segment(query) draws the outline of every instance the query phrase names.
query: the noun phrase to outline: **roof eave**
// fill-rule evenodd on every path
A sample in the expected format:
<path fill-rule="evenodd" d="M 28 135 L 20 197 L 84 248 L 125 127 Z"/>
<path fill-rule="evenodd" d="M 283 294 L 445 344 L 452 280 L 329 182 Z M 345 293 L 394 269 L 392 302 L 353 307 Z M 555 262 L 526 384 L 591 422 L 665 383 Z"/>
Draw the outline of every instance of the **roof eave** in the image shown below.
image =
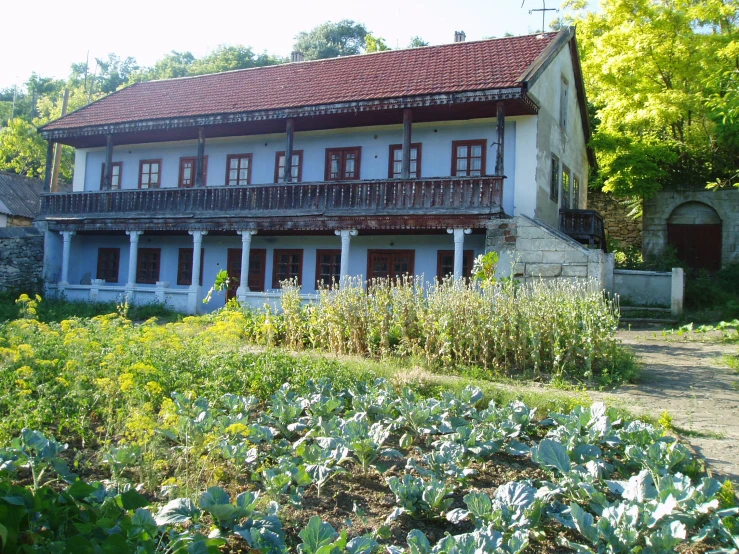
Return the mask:
<path fill-rule="evenodd" d="M 99 125 L 48 129 L 48 124 L 38 130 L 45 140 L 58 140 L 66 138 L 97 135 L 215 125 L 290 118 L 295 117 L 310 117 L 318 115 L 361 112 L 477 102 L 508 100 L 522 100 L 531 104 L 532 110 L 537 108 L 527 96 L 523 87 L 519 84 L 509 87 L 471 91 L 451 92 L 370 100 L 365 100 L 267 110 L 200 115 L 144 120 L 135 120 Z"/>

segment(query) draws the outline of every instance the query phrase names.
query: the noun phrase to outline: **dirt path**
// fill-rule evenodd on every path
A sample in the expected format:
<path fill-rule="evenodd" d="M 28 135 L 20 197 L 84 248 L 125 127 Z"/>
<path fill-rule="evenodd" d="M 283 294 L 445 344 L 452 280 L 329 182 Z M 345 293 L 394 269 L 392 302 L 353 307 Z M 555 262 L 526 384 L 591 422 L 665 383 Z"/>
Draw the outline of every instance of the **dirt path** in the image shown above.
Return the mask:
<path fill-rule="evenodd" d="M 622 387 L 615 392 L 605 394 L 589 393 L 593 398 L 602 398 L 609 403 L 620 405 L 636 413 L 647 413 L 657 418 L 665 409 L 672 416 L 674 425 L 686 431 L 686 438 L 718 475 L 730 478 L 739 484 L 739 387 L 739 375 L 724 364 L 723 357 L 737 352 L 737 346 L 715 342 L 687 341 L 678 337 L 662 337 L 660 333 L 646 330 L 619 331 L 619 338 L 635 352 L 642 365 L 642 373 L 639 383 Z"/>

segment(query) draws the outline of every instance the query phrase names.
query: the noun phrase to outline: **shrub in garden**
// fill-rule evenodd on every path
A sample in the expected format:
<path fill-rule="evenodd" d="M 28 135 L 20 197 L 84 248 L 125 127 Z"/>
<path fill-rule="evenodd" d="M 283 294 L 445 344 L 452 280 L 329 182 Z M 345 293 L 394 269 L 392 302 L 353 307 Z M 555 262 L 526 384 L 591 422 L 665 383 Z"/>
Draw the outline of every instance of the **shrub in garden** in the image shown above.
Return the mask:
<path fill-rule="evenodd" d="M 431 366 L 448 368 L 475 366 L 506 375 L 523 373 L 537 377 L 543 375 L 590 380 L 628 379 L 632 364 L 621 365 L 625 357 L 614 336 L 618 322 L 617 307 L 594 283 L 558 280 L 550 282 L 536 281 L 524 284 L 513 281 L 470 283 L 448 279 L 429 285 L 420 278 L 405 277 L 393 279 L 377 279 L 365 284 L 358 279 L 350 279 L 340 288 L 321 288 L 317 303 L 300 305 L 297 286 L 287 283 L 283 288 L 282 314 L 269 313 L 268 318 L 281 320 L 280 342 L 293 348 L 314 347 L 338 354 L 353 354 L 379 356 L 397 353 L 422 355 Z M 258 330 L 266 315 L 257 311 L 249 313 L 255 322 L 254 340 L 261 340 Z"/>

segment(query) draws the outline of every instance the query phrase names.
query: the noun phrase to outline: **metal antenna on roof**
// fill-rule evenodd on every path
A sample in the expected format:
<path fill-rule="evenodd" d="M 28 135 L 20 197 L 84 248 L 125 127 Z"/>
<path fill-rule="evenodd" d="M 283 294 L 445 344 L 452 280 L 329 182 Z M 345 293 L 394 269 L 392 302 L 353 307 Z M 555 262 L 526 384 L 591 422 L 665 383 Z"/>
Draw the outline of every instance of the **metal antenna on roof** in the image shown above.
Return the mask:
<path fill-rule="evenodd" d="M 542 9 L 529 9 L 529 16 L 534 12 L 542 12 L 542 24 L 541 33 L 545 33 L 545 16 L 547 11 L 554 11 L 558 13 L 560 9 L 554 8 L 546 8 L 546 0 L 542 0 Z M 522 9 L 526 0 L 523 0 L 521 5 Z"/>

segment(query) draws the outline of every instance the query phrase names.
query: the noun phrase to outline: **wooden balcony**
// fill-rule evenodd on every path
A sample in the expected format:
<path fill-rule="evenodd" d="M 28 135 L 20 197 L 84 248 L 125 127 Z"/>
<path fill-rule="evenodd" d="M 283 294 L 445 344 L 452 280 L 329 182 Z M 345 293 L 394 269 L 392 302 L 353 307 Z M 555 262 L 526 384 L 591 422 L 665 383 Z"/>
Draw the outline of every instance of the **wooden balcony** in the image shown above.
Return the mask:
<path fill-rule="evenodd" d="M 592 248 L 599 248 L 607 253 L 607 248 L 603 218 L 597 211 L 593 210 L 567 209 L 560 209 L 560 230 L 575 240 Z"/>
<path fill-rule="evenodd" d="M 439 226 L 448 225 L 451 217 L 464 217 L 483 220 L 501 212 L 503 177 L 486 176 L 469 178 L 395 179 L 356 181 L 299 183 L 247 186 L 144 189 L 42 194 L 40 219 L 68 226 L 93 229 L 110 228 L 136 228 L 132 221 L 159 223 L 164 228 L 193 228 L 193 222 L 209 223 L 206 227 L 213 228 L 212 221 L 218 221 L 218 228 L 233 229 L 258 221 L 260 228 L 301 228 L 301 220 L 313 221 L 307 228 L 322 227 L 326 229 L 337 228 L 334 224 L 343 219 L 366 220 L 371 228 L 381 228 L 380 220 L 436 218 Z"/>

